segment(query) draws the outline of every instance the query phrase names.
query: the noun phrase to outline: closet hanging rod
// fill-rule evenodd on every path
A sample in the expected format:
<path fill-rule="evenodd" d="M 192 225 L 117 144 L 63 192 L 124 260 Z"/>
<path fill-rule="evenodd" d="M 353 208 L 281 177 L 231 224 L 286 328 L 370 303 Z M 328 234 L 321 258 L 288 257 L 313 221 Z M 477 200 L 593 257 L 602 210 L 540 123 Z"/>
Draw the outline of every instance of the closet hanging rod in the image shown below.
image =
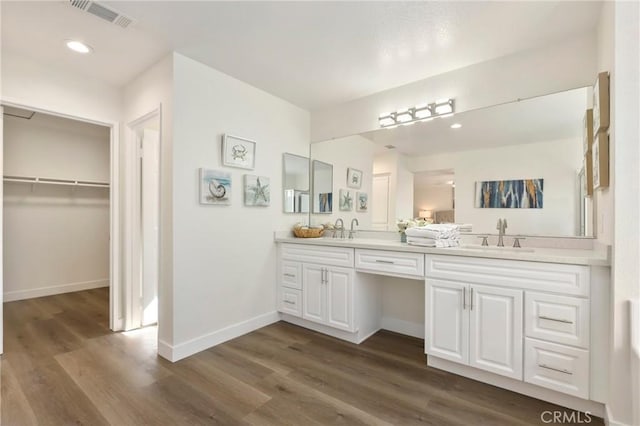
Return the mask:
<path fill-rule="evenodd" d="M 18 176 L 3 176 L 3 180 L 6 182 L 16 182 L 36 184 L 37 183 L 56 185 L 72 186 L 93 187 L 109 188 L 109 183 L 107 182 L 90 181 L 76 180 L 65 179 L 45 178 L 38 177 Z"/>

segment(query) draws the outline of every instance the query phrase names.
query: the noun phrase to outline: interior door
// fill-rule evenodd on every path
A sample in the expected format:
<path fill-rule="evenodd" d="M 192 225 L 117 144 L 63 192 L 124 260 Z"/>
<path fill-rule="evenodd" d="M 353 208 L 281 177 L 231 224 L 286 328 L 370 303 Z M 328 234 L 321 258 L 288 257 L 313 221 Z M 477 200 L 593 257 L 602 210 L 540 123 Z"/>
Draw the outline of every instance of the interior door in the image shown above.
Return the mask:
<path fill-rule="evenodd" d="M 142 326 L 156 323 L 158 318 L 158 297 L 159 265 L 159 153 L 160 143 L 159 132 L 155 130 L 143 129 L 141 140 L 142 155 L 141 162 L 141 214 L 142 256 L 141 316 Z"/>
<path fill-rule="evenodd" d="M 387 230 L 387 228 L 389 217 L 389 174 L 383 175 L 376 175 L 373 177 L 371 206 L 372 212 L 372 226 L 374 230 Z"/>
<path fill-rule="evenodd" d="M 326 314 L 325 313 L 326 300 L 325 273 L 326 268 L 317 265 L 307 264 L 303 264 L 303 310 L 302 314 L 303 318 L 314 322 L 325 323 Z"/>
<path fill-rule="evenodd" d="M 451 281 L 431 279 L 427 279 L 426 304 L 426 329 L 426 354 L 457 362 L 467 364 L 469 359 L 469 310 L 465 308 L 469 301 L 468 285 Z"/>
<path fill-rule="evenodd" d="M 327 322 L 330 326 L 350 331 L 354 331 L 354 311 L 353 307 L 354 291 L 354 273 L 353 269 L 332 267 L 327 269 L 326 276 L 327 310 Z"/>
<path fill-rule="evenodd" d="M 523 290 L 489 287 L 474 285 L 471 287 L 470 324 L 470 347 L 469 364 L 474 367 L 512 378 L 522 380 L 523 374 Z"/>

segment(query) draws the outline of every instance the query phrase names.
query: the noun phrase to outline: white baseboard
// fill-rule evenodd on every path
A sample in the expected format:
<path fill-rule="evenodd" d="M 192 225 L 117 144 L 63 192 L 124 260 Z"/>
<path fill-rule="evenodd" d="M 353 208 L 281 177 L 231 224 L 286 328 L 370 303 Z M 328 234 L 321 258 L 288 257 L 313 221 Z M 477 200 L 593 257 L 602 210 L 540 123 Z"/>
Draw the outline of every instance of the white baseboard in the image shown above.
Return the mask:
<path fill-rule="evenodd" d="M 271 324 L 280 321 L 278 313 L 273 311 L 236 324 L 231 325 L 219 330 L 206 334 L 172 346 L 165 341 L 159 340 L 158 345 L 158 354 L 171 362 L 175 362 L 204 350 Z"/>
<path fill-rule="evenodd" d="M 425 336 L 425 323 L 416 323 L 402 320 L 394 318 L 383 317 L 381 323 L 381 327 L 382 329 L 394 332 L 401 334 L 419 338 L 424 340 Z"/>
<path fill-rule="evenodd" d="M 57 285 L 24 290 L 18 290 L 5 292 L 3 295 L 3 302 L 8 302 L 47 296 L 79 291 L 105 287 L 109 287 L 109 278 L 105 279 L 82 282 Z"/>
<path fill-rule="evenodd" d="M 624 423 L 619 422 L 614 419 L 613 418 L 610 409 L 608 405 L 605 405 L 605 412 L 604 421 L 606 426 L 631 426 Z"/>

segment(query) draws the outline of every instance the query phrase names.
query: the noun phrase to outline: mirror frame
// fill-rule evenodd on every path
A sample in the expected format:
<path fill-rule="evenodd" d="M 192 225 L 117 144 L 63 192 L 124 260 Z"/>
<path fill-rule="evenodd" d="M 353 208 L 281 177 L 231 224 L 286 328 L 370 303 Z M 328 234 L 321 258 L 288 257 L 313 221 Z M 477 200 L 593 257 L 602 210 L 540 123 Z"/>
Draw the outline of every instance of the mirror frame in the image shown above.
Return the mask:
<path fill-rule="evenodd" d="M 312 198 L 310 215 L 313 214 L 333 214 L 333 203 L 334 205 L 333 194 L 334 189 L 333 186 L 333 164 L 328 163 L 318 160 L 312 160 L 311 173 L 311 196 Z M 331 209 L 325 212 L 315 211 L 316 207 L 318 207 L 319 201 L 315 198 L 317 198 L 316 189 L 316 169 L 319 165 L 324 165 L 329 167 L 331 171 L 330 181 L 331 193 Z"/>
<path fill-rule="evenodd" d="M 311 214 L 311 206 L 309 206 L 309 211 L 295 211 L 295 201 L 294 204 L 294 211 L 286 211 L 286 204 L 287 198 L 284 192 L 290 189 L 285 188 L 286 179 L 287 175 L 286 162 L 287 157 L 292 157 L 306 161 L 307 173 L 308 184 L 306 190 L 292 188 L 295 198 L 295 194 L 300 194 L 305 193 L 309 195 L 311 194 L 311 183 L 310 162 L 310 158 L 305 156 L 284 152 L 282 159 L 282 188 L 283 200 L 282 205 L 283 213 L 288 214 L 304 214 L 308 215 Z"/>

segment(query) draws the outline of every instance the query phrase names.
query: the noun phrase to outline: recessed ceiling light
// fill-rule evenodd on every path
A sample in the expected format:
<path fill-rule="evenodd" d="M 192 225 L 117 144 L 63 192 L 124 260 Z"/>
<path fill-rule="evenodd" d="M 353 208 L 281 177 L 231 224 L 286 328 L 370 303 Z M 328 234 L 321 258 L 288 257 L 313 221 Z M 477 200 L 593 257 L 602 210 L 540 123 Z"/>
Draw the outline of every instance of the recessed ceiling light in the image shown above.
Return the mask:
<path fill-rule="evenodd" d="M 463 126 L 459 123 L 455 123 L 450 126 L 453 129 L 458 129 L 462 127 Z"/>
<path fill-rule="evenodd" d="M 91 47 L 86 44 L 79 41 L 73 40 L 66 40 L 65 42 L 67 47 L 72 50 L 79 53 L 86 54 L 92 52 L 93 50 Z"/>

